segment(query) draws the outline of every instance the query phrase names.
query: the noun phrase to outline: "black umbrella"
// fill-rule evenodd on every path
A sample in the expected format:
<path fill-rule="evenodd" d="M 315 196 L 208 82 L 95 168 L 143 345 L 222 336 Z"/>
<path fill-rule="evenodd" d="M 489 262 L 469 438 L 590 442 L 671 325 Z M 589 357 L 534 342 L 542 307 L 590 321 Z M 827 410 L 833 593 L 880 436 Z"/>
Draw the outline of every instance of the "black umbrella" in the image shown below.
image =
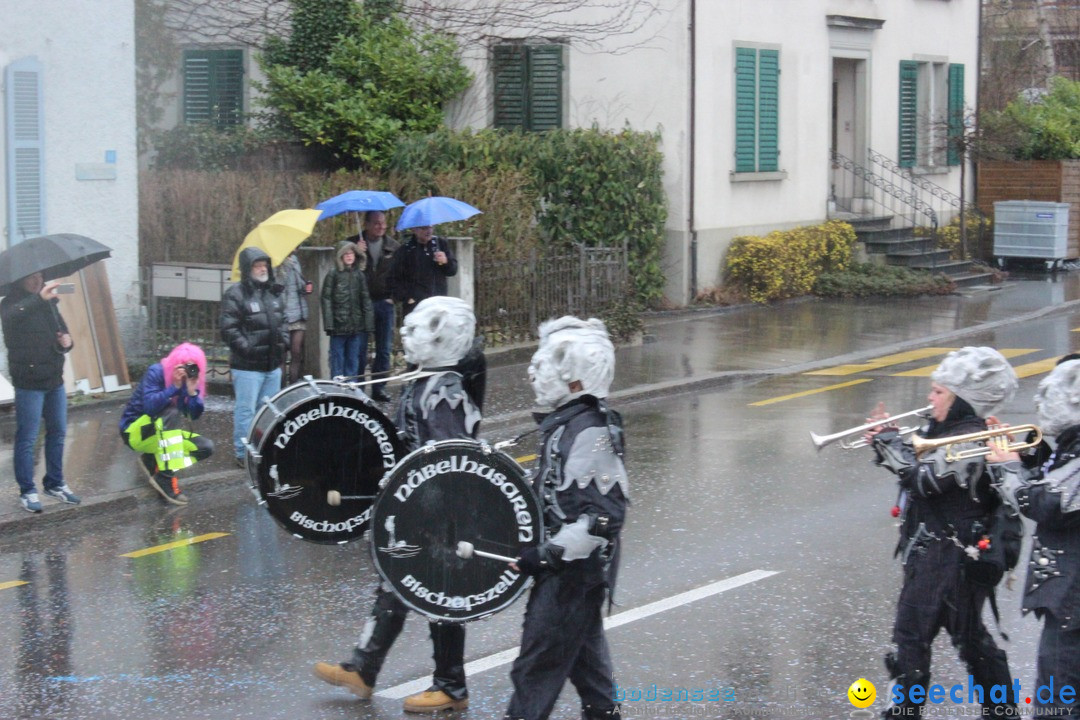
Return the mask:
<path fill-rule="evenodd" d="M 69 276 L 95 262 L 110 257 L 111 249 L 89 237 L 73 234 L 54 234 L 30 238 L 16 244 L 0 254 L 0 296 L 11 294 L 19 280 L 40 271 L 45 281 Z"/>

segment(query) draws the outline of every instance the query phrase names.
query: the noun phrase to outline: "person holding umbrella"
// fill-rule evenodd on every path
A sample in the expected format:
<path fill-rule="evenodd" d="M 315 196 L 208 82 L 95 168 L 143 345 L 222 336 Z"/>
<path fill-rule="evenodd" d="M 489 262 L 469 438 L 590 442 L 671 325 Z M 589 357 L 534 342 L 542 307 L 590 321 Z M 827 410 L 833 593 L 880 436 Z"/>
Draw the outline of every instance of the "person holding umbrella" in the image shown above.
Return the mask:
<path fill-rule="evenodd" d="M 356 244 L 359 251 L 366 259 L 365 275 L 374 313 L 374 330 L 375 354 L 372 370 L 372 378 L 385 377 L 389 371 L 395 321 L 395 310 L 390 288 L 390 273 L 393 257 L 400 245 L 387 232 L 386 212 L 379 210 L 365 212 L 362 233 L 346 239 Z M 386 402 L 390 400 L 383 383 L 373 385 L 371 397 L 377 401 Z M 361 348 L 359 375 L 365 372 L 366 346 Z"/>
<path fill-rule="evenodd" d="M 110 255 L 110 248 L 88 237 L 65 233 L 34 237 L 14 244 L 0 255 L 0 319 L 7 348 L 9 369 L 15 390 L 16 430 L 14 461 L 16 479 L 20 488 L 20 504 L 28 512 L 39 513 L 43 510 L 33 480 L 34 448 L 42 416 L 46 425 L 45 451 L 46 473 L 43 483 L 44 493 L 68 504 L 79 504 L 80 500 L 65 483 L 62 468 L 66 423 L 66 394 L 63 382 L 64 355 L 75 346 L 58 308 L 61 288 L 72 292 L 73 286 L 57 282 Z"/>
<path fill-rule="evenodd" d="M 441 223 L 466 219 L 481 211 L 463 202 L 448 197 L 430 197 L 412 203 L 404 209 L 396 227 L 400 231 L 412 228 L 412 233 L 394 255 L 390 273 L 391 293 L 394 299 L 403 305 L 403 317 L 408 315 L 422 299 L 435 296 L 444 296 L 448 294 L 447 278 L 456 275 L 459 265 L 450 250 L 446 239 L 434 235 L 434 225 Z"/>
<path fill-rule="evenodd" d="M 37 271 L 13 283 L 0 305 L 0 314 L 10 373 L 15 390 L 16 432 L 14 454 L 14 474 L 20 490 L 20 504 L 27 512 L 42 513 L 42 508 L 34 480 L 34 448 L 43 416 L 46 428 L 44 493 L 66 503 L 78 505 L 81 501 L 63 481 L 63 460 L 67 406 L 63 377 L 64 357 L 74 346 L 66 324 L 58 309 L 58 280 L 44 281 L 43 272 Z"/>

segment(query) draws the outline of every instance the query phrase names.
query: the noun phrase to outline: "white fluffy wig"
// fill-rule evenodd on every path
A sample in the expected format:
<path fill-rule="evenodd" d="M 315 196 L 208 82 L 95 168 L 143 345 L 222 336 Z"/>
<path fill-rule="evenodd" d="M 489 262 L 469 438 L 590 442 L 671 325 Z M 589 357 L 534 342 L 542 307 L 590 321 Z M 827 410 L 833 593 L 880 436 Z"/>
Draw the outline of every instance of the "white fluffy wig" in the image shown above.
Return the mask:
<path fill-rule="evenodd" d="M 570 315 L 541 324 L 539 330 L 539 346 L 529 366 L 530 381 L 540 405 L 555 408 L 583 395 L 591 395 L 598 398 L 606 398 L 613 380 L 615 364 L 614 349 L 603 321 L 593 318 L 583 320 Z M 580 387 L 572 387 L 576 383 L 580 383 Z"/>
<path fill-rule="evenodd" d="M 432 368 L 453 366 L 465 356 L 471 347 L 475 331 L 475 315 L 470 305 L 455 297 L 437 296 L 422 300 L 404 320 L 401 335 L 406 360 L 423 368 Z"/>

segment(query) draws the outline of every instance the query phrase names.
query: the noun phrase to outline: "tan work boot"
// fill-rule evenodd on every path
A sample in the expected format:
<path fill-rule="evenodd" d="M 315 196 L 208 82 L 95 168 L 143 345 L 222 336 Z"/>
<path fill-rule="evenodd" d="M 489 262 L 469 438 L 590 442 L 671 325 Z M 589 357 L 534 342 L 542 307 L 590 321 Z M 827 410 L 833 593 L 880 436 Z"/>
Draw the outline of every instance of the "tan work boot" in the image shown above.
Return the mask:
<path fill-rule="evenodd" d="M 356 670 L 347 670 L 339 664 L 320 662 L 314 665 L 314 674 L 320 679 L 332 685 L 344 687 L 358 697 L 367 700 L 371 698 L 374 688 L 368 685 Z"/>
<path fill-rule="evenodd" d="M 433 713 L 448 710 L 464 710 L 468 708 L 469 701 L 467 697 L 457 700 L 440 690 L 429 690 L 406 698 L 403 706 L 404 712 L 417 713 Z"/>

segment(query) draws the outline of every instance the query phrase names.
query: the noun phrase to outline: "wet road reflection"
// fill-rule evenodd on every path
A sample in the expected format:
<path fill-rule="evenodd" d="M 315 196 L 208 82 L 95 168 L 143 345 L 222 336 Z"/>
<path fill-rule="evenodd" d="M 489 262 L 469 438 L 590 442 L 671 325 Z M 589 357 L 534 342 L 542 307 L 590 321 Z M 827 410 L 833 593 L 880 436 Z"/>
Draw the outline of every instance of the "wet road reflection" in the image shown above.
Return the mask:
<path fill-rule="evenodd" d="M 864 676 L 882 689 L 886 684 L 881 661 L 888 644 L 901 568 L 893 561 L 895 484 L 885 472 L 871 466 L 866 451 L 813 450 L 807 432 L 831 432 L 860 423 L 879 399 L 895 412 L 924 405 L 927 378 L 893 376 L 912 364 L 873 370 L 870 383 L 758 407 L 749 404 L 834 382 L 825 376 L 778 376 L 753 385 L 626 406 L 633 505 L 627 527 L 615 612 L 629 610 L 758 569 L 775 575 L 620 626 L 609 633 L 620 688 L 731 688 L 733 700 L 687 706 L 671 717 L 735 717 L 734 708 L 763 710 L 778 718 L 795 706 L 807 717 L 847 717 L 845 691 L 853 680 Z M 0 590 L 0 644 L 9 650 L 0 660 L 0 707 L 5 717 L 67 720 L 107 718 L 401 718 L 400 701 L 379 697 L 366 704 L 311 677 L 313 662 L 343 660 L 360 632 L 377 583 L 365 540 L 341 547 L 312 545 L 287 536 L 255 502 L 238 474 L 194 492 L 190 506 L 171 510 L 154 501 L 102 517 L 81 519 L 0 539 L 0 583 L 21 579 L 29 584 Z M 1057 317 L 964 339 L 1004 347 L 1040 347 L 1039 358 L 1072 350 L 1080 315 Z M 425 677 L 432 667 L 426 623 L 411 617 L 380 678 L 380 690 Z M 999 599 L 1013 672 L 1025 684 L 1032 683 L 1037 625 L 1018 614 L 1019 592 L 1002 591 Z M 484 658 L 517 645 L 523 602 L 469 627 L 467 660 Z M 469 677 L 472 706 L 466 718 L 500 719 L 509 695 L 507 664 Z M 936 645 L 934 677 L 947 685 L 967 678 L 944 636 Z M 1022 380 L 1020 392 L 1001 414 L 1017 422 L 1029 421 L 1036 376 Z M 133 559 L 122 554 L 211 533 L 228 535 Z M 553 718 L 576 717 L 576 695 L 565 690 Z M 626 703 L 639 716 L 649 706 Z"/>

